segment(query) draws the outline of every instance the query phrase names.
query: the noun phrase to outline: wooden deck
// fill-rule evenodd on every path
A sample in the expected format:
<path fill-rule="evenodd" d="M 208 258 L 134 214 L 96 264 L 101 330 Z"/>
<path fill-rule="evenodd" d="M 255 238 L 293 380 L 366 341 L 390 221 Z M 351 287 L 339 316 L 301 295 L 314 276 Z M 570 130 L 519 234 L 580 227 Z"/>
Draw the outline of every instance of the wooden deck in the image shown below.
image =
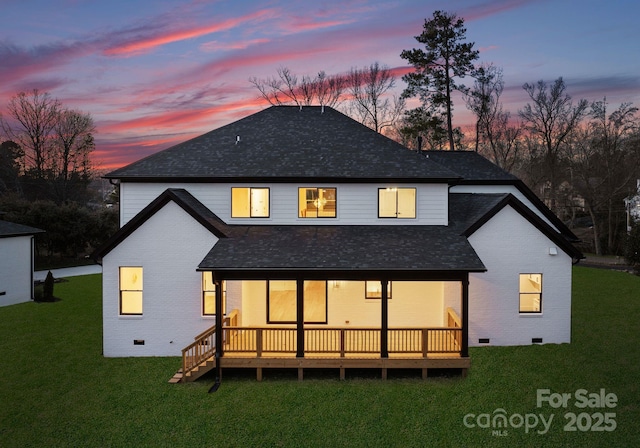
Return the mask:
<path fill-rule="evenodd" d="M 368 369 L 372 368 L 381 369 L 382 378 L 386 378 L 387 369 L 422 369 L 422 377 L 427 377 L 428 369 L 462 369 L 463 375 L 470 366 L 470 358 L 460 356 L 462 331 L 456 322 L 448 322 L 452 327 L 434 328 L 389 328 L 388 333 L 388 357 L 382 357 L 380 347 L 381 336 L 379 328 L 339 328 L 313 327 L 304 329 L 304 357 L 298 356 L 296 327 L 244 327 L 233 325 L 234 320 L 233 316 L 225 320 L 222 330 L 223 338 L 223 356 L 218 358 L 221 368 L 255 368 L 258 381 L 262 379 L 262 368 L 296 368 L 301 380 L 305 368 L 339 369 L 341 379 L 345 378 L 345 369 L 352 368 Z M 215 326 L 197 337 L 195 342 L 183 350 L 183 381 L 191 381 L 215 367 Z"/>

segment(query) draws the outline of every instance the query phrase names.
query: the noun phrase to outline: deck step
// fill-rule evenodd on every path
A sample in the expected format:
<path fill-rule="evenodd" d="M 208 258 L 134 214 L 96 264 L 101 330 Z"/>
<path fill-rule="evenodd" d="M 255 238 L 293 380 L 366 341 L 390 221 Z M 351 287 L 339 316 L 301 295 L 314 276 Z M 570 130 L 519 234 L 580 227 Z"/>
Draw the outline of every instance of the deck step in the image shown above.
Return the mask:
<path fill-rule="evenodd" d="M 194 381 L 201 376 L 215 368 L 215 357 L 212 356 L 195 367 L 187 372 L 186 374 L 180 369 L 176 373 L 169 381 L 169 383 L 176 384 L 176 383 Z"/>
<path fill-rule="evenodd" d="M 176 384 L 182 382 L 183 376 L 182 368 L 181 370 L 180 368 L 168 382 L 171 384 Z"/>

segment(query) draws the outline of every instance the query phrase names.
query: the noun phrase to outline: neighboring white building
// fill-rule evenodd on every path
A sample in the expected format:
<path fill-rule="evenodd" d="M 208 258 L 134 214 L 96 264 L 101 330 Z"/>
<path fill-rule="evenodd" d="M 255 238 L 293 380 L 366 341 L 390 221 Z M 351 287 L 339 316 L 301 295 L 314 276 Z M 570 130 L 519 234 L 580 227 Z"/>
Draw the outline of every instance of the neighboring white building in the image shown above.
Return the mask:
<path fill-rule="evenodd" d="M 120 181 L 121 230 L 94 255 L 103 265 L 104 356 L 175 356 L 185 352 L 185 360 L 213 356 L 221 367 L 318 367 L 408 367 L 469 367 L 468 346 L 571 342 L 571 264 L 583 257 L 572 245 L 576 238 L 522 182 L 474 152 L 429 151 L 417 154 L 328 107 L 278 107 L 270 108 L 107 174 L 108 179 Z M 224 325 L 213 326 L 216 315 L 225 315 Z"/>
<path fill-rule="evenodd" d="M 31 227 L 0 220 L 0 306 L 11 305 L 28 301 L 34 298 L 33 278 L 34 264 L 34 235 L 43 231 Z"/>
<path fill-rule="evenodd" d="M 632 222 L 640 222 L 640 179 L 637 179 L 636 193 L 624 199 L 625 206 L 627 218 L 627 231 L 630 232 L 631 230 Z"/>

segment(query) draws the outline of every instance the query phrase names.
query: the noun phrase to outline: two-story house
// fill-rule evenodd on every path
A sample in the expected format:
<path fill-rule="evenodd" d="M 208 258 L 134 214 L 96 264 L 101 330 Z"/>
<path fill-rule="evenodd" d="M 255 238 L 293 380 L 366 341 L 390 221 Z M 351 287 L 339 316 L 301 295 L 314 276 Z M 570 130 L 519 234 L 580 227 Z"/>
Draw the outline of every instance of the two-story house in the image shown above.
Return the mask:
<path fill-rule="evenodd" d="M 354 367 L 391 368 L 432 368 L 469 368 L 468 346 L 570 342 L 571 321 L 571 266 L 582 255 L 570 244 L 576 237 L 517 179 L 474 152 L 414 152 L 330 108 L 280 106 L 267 109 L 109 173 L 107 178 L 119 181 L 121 230 L 95 254 L 103 266 L 104 356 L 183 356 L 184 378 L 193 379 L 212 367 L 252 367 L 260 374 L 265 367 L 314 368 L 319 367 L 349 368 Z"/>

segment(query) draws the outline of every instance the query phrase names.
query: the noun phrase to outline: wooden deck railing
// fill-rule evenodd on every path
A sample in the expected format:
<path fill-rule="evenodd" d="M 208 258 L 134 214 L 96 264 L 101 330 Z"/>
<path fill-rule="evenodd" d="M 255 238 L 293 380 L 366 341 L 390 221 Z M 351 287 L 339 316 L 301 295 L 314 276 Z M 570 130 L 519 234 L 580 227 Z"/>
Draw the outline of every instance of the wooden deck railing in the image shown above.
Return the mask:
<path fill-rule="evenodd" d="M 380 353 L 380 329 L 370 328 L 306 328 L 305 333 L 305 353 L 314 355 L 327 354 L 338 354 L 342 357 L 351 354 L 371 354 Z M 297 351 L 296 328 L 252 327 L 244 327 L 224 326 L 223 331 L 225 344 L 224 351 L 230 353 L 251 353 L 260 358 L 264 353 L 276 353 L 291 354 Z M 425 358 L 429 354 L 461 353 L 461 327 L 444 327 L 442 328 L 422 328 L 388 329 L 388 353 L 422 354 Z"/>
<path fill-rule="evenodd" d="M 234 310 L 222 320 L 224 351 L 231 353 L 246 353 L 260 358 L 265 354 L 285 354 L 289 355 L 297 353 L 297 329 L 292 327 L 238 327 L 238 311 Z M 439 328 L 392 328 L 388 330 L 388 352 L 395 354 L 418 354 L 426 357 L 430 354 L 459 354 L 461 349 L 462 332 L 459 318 L 453 309 L 447 308 L 447 327 Z M 336 355 L 343 357 L 350 355 L 380 353 L 380 328 L 317 328 L 305 328 L 305 353 L 313 356 Z M 182 369 L 183 375 L 214 356 L 216 349 L 215 340 L 216 326 L 214 325 L 195 337 L 193 342 L 182 350 Z"/>
<path fill-rule="evenodd" d="M 184 375 L 195 367 L 215 355 L 215 337 L 216 325 L 213 326 L 194 337 L 194 342 L 182 349 L 182 371 Z M 233 310 L 230 314 L 223 319 L 223 326 L 233 325 L 237 327 L 238 321 L 238 310 Z"/>
<path fill-rule="evenodd" d="M 455 328 L 461 328 L 462 324 L 460 318 L 456 312 L 451 307 L 447 307 L 447 326 Z M 462 331 L 451 334 L 455 339 L 459 347 L 462 343 Z"/>

